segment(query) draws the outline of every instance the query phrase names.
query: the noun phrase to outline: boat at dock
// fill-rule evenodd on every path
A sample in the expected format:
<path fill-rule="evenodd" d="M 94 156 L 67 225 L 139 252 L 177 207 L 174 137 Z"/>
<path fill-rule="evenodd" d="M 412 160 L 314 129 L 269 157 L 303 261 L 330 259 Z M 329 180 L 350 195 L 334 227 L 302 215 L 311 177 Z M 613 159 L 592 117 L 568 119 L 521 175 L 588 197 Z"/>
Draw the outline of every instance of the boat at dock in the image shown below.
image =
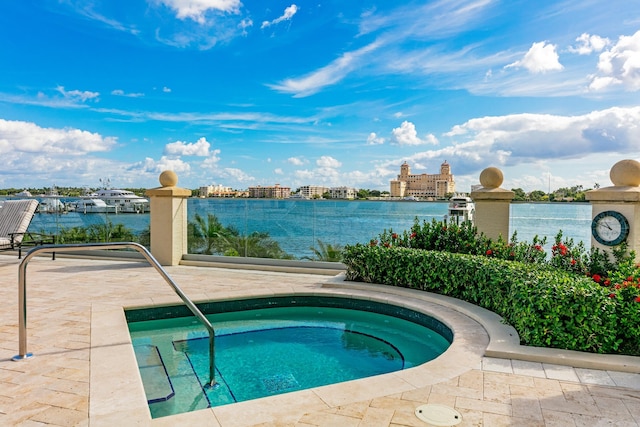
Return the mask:
<path fill-rule="evenodd" d="M 471 198 L 464 194 L 457 194 L 450 198 L 448 208 L 448 219 L 452 222 L 459 224 L 466 221 L 473 222 L 475 211 L 475 204 Z"/>
<path fill-rule="evenodd" d="M 103 200 L 107 205 L 111 205 L 117 207 L 117 213 L 145 213 L 150 211 L 150 204 L 148 199 L 137 195 L 131 191 L 119 189 L 108 189 L 104 188 L 90 195 L 91 198 Z"/>
<path fill-rule="evenodd" d="M 98 198 L 88 197 L 84 198 L 67 203 L 67 210 L 82 213 L 118 213 L 118 207 L 115 205 L 109 205 L 103 200 Z"/>
<path fill-rule="evenodd" d="M 40 202 L 37 208 L 37 212 L 42 213 L 62 213 L 66 212 L 67 208 L 63 202 L 61 201 L 59 197 L 51 196 L 44 196 L 35 198 Z"/>

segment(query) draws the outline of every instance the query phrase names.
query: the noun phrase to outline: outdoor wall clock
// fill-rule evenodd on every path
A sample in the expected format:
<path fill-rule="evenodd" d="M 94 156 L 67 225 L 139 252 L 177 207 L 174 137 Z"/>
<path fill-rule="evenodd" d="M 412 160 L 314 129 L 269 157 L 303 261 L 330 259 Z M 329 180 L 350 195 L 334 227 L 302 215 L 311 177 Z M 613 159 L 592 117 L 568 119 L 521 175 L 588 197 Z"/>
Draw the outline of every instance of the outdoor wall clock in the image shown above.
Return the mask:
<path fill-rule="evenodd" d="M 608 246 L 614 246 L 623 242 L 627 237 L 629 233 L 629 224 L 627 219 L 620 213 L 616 211 L 604 211 L 594 216 L 591 227 L 594 239 L 601 244 Z"/>

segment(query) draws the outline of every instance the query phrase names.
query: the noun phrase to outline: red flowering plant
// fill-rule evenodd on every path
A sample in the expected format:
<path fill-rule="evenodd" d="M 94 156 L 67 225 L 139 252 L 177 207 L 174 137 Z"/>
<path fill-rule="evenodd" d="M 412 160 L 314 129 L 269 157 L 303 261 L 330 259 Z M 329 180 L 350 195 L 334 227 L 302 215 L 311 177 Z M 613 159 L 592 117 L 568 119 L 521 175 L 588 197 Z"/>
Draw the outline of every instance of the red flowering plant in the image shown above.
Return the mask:
<path fill-rule="evenodd" d="M 589 254 L 587 267 L 588 271 L 591 275 L 597 274 L 603 277 L 608 277 L 613 271 L 617 271 L 619 269 L 619 265 L 625 262 L 629 256 L 628 251 L 628 246 L 625 241 L 621 244 L 611 248 L 611 254 L 607 251 L 600 250 L 599 248 L 592 248 Z"/>
<path fill-rule="evenodd" d="M 548 263 L 552 266 L 566 271 L 581 274 L 585 274 L 589 273 L 588 265 L 589 263 L 589 258 L 583 242 L 576 244 L 574 242 L 571 238 L 563 240 L 563 234 L 560 230 L 555 237 L 554 243 L 551 249 L 551 257 Z"/>
<path fill-rule="evenodd" d="M 488 239 L 486 249 L 483 255 L 487 256 L 512 261 L 517 261 L 527 263 L 543 264 L 546 262 L 547 254 L 543 248 L 546 243 L 546 237 L 541 239 L 536 235 L 533 239 L 532 243 L 519 242 L 517 236 L 517 232 L 514 232 L 509 242 L 505 241 L 501 236 L 495 241 Z"/>
<path fill-rule="evenodd" d="M 421 222 L 416 218 L 410 230 L 398 233 L 391 229 L 383 231 L 377 238 L 370 241 L 370 246 L 399 247 L 476 255 L 481 255 L 499 259 L 529 263 L 542 264 L 547 263 L 547 254 L 544 249 L 546 238 L 534 237 L 532 243 L 519 242 L 515 231 L 508 242 L 501 235 L 497 240 L 493 240 L 478 232 L 477 228 L 470 222 L 457 223 L 437 220 L 428 221 L 424 220 Z"/>
<path fill-rule="evenodd" d="M 430 221 L 425 220 L 421 222 L 416 218 L 410 230 L 399 233 L 395 232 L 391 229 L 382 231 L 377 240 L 370 241 L 385 247 L 401 247 L 426 250 L 444 251 L 452 253 L 480 254 L 486 244 L 487 239 L 482 233 L 478 233 L 477 228 L 467 221 L 459 224 L 443 221 L 434 220 Z"/>
<path fill-rule="evenodd" d="M 635 254 L 633 251 L 628 254 L 630 255 L 619 261 L 616 270 L 612 271 L 609 277 L 599 282 L 602 286 L 606 286 L 616 293 L 617 297 L 624 301 L 637 302 L 640 295 L 640 264 L 635 264 Z M 591 276 L 595 282 L 596 275 Z"/>
<path fill-rule="evenodd" d="M 610 277 L 601 284 L 607 286 L 616 301 L 616 312 L 619 324 L 620 334 L 622 338 L 621 351 L 626 354 L 640 354 L 640 264 L 635 263 L 635 253 L 631 251 L 621 258 L 619 253 L 616 254 L 614 249 L 614 256 L 618 257 L 617 269 L 611 272 Z"/>

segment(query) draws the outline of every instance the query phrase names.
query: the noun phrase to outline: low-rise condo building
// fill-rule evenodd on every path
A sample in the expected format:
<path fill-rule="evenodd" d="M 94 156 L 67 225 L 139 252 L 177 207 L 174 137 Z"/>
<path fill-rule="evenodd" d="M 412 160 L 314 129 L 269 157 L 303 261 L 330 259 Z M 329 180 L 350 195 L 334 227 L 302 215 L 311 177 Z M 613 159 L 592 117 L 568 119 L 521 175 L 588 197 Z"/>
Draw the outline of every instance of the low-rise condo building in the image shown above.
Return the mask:
<path fill-rule="evenodd" d="M 308 186 L 303 186 L 299 188 L 299 194 L 304 198 L 309 199 L 318 198 L 322 198 L 323 194 L 330 191 L 329 187 L 320 186 L 316 186 L 306 185 Z"/>
<path fill-rule="evenodd" d="M 280 199 L 289 198 L 291 193 L 290 187 L 281 187 L 280 184 L 276 184 L 273 186 L 269 186 L 265 187 L 259 186 L 253 187 L 249 187 L 249 198 L 271 198 Z"/>
<path fill-rule="evenodd" d="M 199 196 L 204 198 L 209 197 L 236 197 L 236 192 L 230 187 L 225 187 L 219 184 L 219 185 L 200 186 L 199 191 Z"/>
<path fill-rule="evenodd" d="M 406 197 L 429 198 L 444 198 L 447 194 L 455 192 L 455 184 L 454 177 L 451 173 L 450 165 L 445 161 L 440 166 L 440 173 L 436 174 L 411 174 L 409 165 L 405 162 L 401 165 L 400 172 L 396 180 L 390 180 L 390 191 L 391 197 Z"/>
<path fill-rule="evenodd" d="M 332 199 L 355 199 L 357 196 L 357 192 L 356 188 L 343 186 L 341 187 L 334 187 L 329 190 L 330 195 Z"/>

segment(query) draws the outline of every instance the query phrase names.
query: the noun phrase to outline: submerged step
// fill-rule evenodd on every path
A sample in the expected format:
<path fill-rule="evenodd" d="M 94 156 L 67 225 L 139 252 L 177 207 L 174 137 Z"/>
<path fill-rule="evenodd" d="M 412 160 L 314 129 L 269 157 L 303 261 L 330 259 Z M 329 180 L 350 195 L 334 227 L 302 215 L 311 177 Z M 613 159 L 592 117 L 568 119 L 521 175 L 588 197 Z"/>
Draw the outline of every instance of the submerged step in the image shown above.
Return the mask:
<path fill-rule="evenodd" d="M 156 345 L 135 345 L 134 349 L 136 357 L 143 383 L 148 404 L 167 401 L 175 396 L 175 392 L 163 361 L 158 349 Z"/>

